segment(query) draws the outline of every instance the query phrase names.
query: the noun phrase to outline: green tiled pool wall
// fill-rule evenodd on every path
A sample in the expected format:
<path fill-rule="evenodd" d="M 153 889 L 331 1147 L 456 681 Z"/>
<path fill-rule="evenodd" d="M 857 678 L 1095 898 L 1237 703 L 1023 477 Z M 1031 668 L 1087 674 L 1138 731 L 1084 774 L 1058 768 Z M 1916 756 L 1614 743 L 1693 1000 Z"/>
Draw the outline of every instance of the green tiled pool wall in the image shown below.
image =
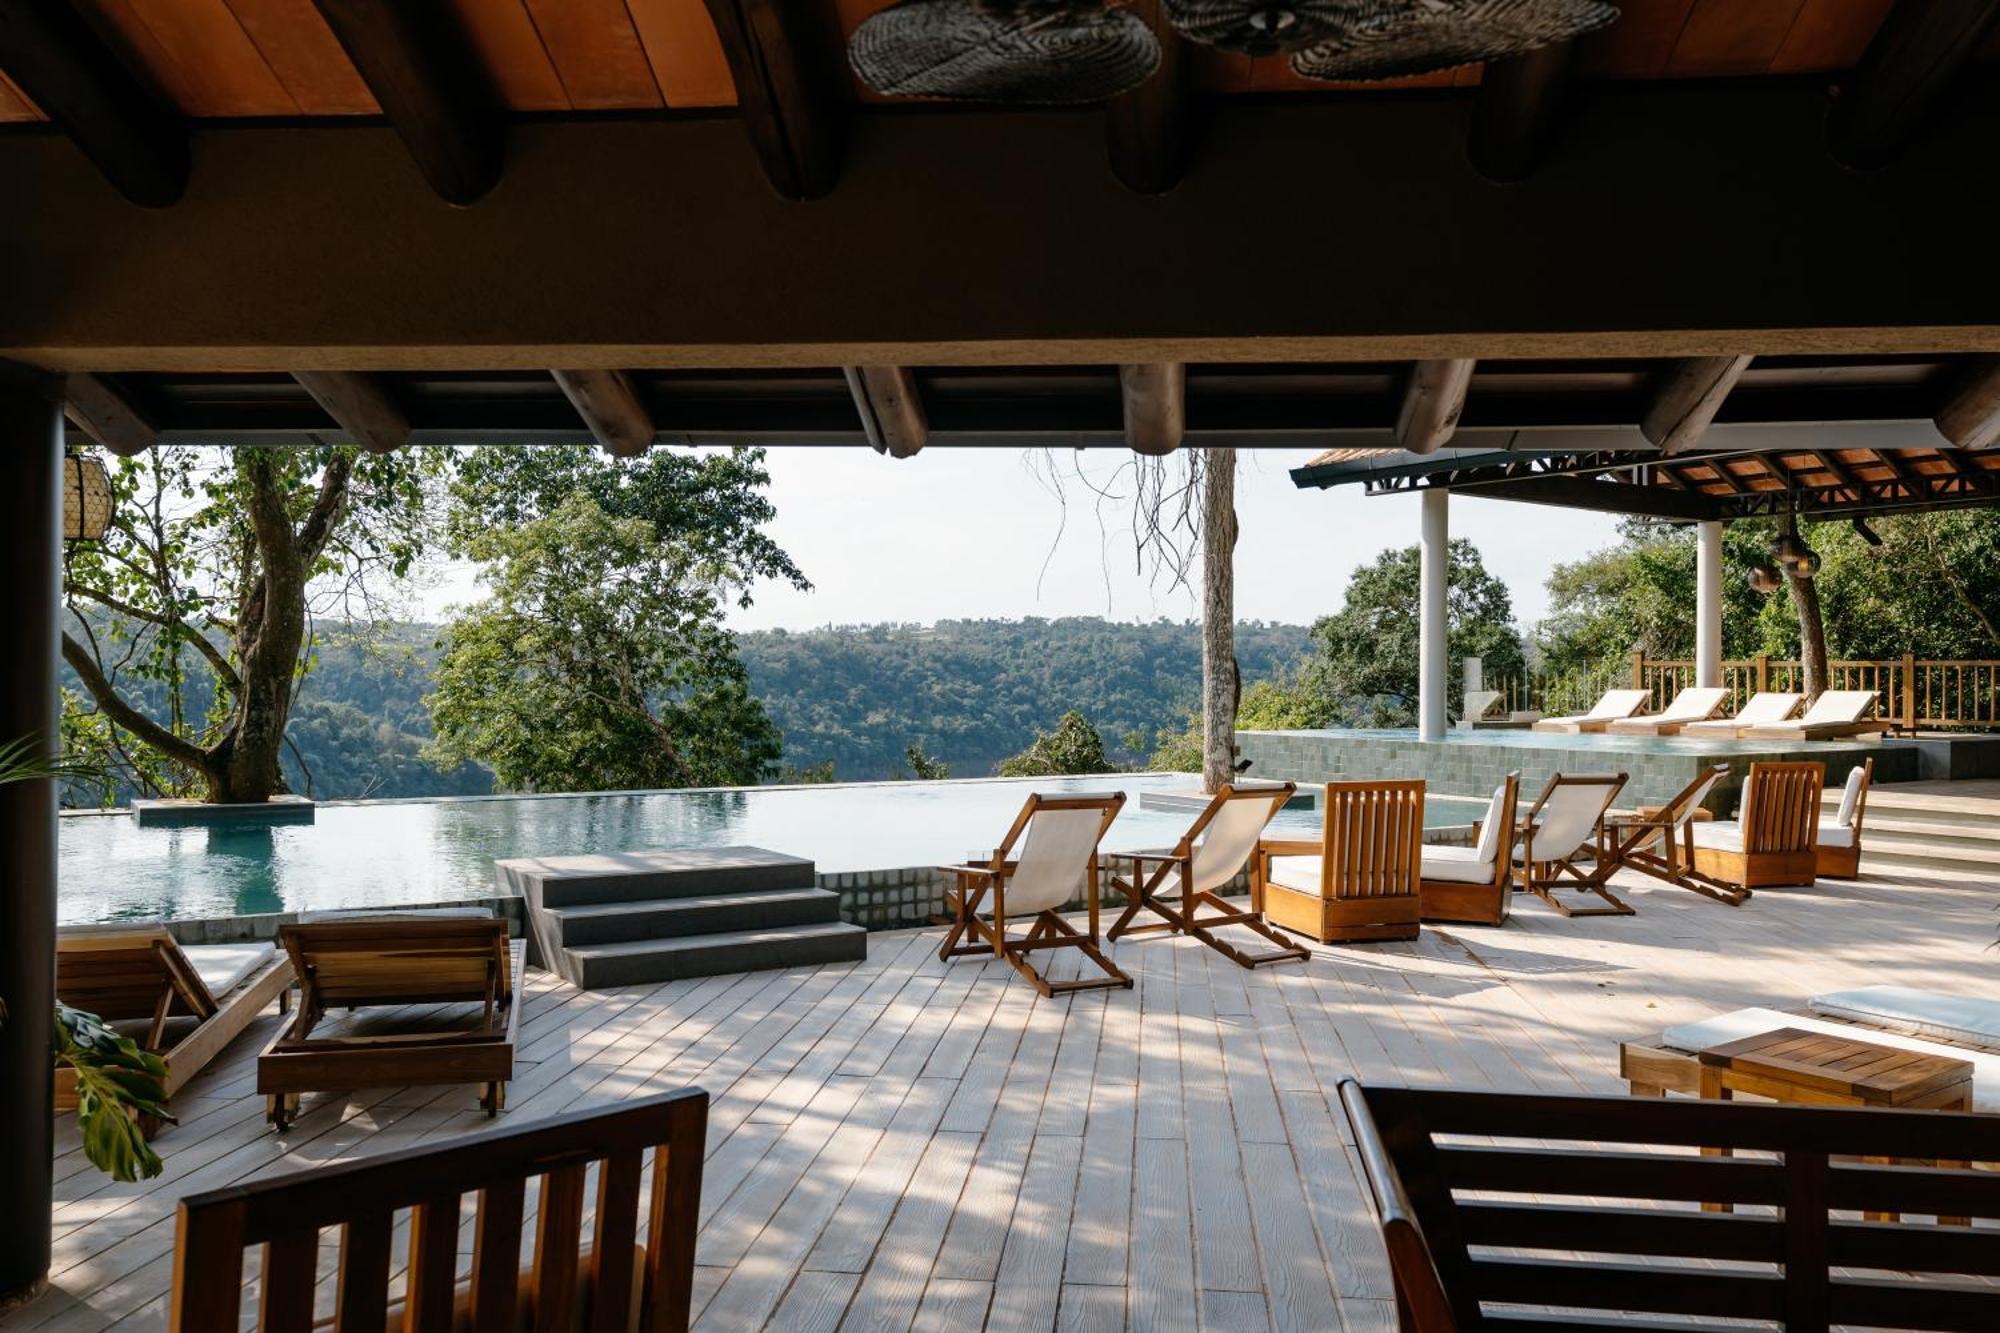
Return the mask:
<path fill-rule="evenodd" d="M 1682 791 L 1705 767 L 1727 762 L 1731 771 L 1704 803 L 1720 817 L 1733 815 L 1751 763 L 1813 761 L 1826 764 L 1828 785 L 1843 783 L 1850 769 L 1873 757 L 1878 783 L 1915 779 L 1915 755 L 1898 747 L 1827 742 L 1766 750 L 1730 748 L 1713 752 L 1645 752 L 1618 748 L 1612 743 L 1539 747 L 1516 740 L 1502 746 L 1465 739 L 1423 743 L 1414 738 L 1303 732 L 1237 732 L 1242 757 L 1252 760 L 1251 774 L 1262 779 L 1287 779 L 1301 783 L 1422 777 L 1433 792 L 1461 796 L 1487 796 L 1509 770 L 1520 770 L 1522 800 L 1531 800 L 1555 773 L 1626 772 L 1629 781 L 1618 799 L 1621 806 L 1663 803 Z"/>

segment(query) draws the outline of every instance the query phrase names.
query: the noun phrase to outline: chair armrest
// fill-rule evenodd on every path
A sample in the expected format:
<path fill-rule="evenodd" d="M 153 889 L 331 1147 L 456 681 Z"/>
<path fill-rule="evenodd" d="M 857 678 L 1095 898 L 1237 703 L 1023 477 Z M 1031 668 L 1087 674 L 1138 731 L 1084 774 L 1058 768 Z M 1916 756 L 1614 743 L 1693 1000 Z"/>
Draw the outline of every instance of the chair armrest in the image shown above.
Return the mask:
<path fill-rule="evenodd" d="M 956 864 L 958 865 L 943 865 L 936 867 L 940 872 L 956 874 L 969 874 L 993 877 L 996 873 L 992 866 L 986 865 Z"/>
<path fill-rule="evenodd" d="M 1259 850 L 1264 855 L 1313 855 L 1322 854 L 1323 844 L 1320 840 L 1286 839 L 1260 839 Z"/>

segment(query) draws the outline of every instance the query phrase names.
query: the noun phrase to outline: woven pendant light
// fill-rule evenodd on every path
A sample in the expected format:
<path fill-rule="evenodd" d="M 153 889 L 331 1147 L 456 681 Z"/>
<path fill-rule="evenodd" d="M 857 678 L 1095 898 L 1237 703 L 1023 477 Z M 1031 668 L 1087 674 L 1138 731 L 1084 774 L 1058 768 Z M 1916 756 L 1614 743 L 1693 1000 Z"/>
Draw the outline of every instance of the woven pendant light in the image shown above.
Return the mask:
<path fill-rule="evenodd" d="M 849 60 L 857 76 L 869 87 L 883 94 L 997 102 L 1058 105 L 1101 101 L 1128 90 L 1148 78 L 1160 61 L 1159 42 L 1145 21 L 1123 9 L 1109 9 L 1089 0 L 1007 5 L 968 0 L 906 0 L 863 21 L 849 41 Z"/>
<path fill-rule="evenodd" d="M 1187 39 L 1223 50 L 1253 55 L 1297 50 L 1346 33 L 1383 7 L 1383 0 L 1163 0 L 1166 17 Z"/>
<path fill-rule="evenodd" d="M 1615 5 L 1599 0 L 1370 0 L 1362 17 L 1341 31 L 1293 53 L 1292 67 L 1301 76 L 1320 80 L 1365 81 L 1421 74 L 1519 54 L 1607 26 L 1620 16 Z"/>
<path fill-rule="evenodd" d="M 112 520 L 114 503 L 111 485 L 105 465 L 92 455 L 66 454 L 63 460 L 64 497 L 64 541 L 69 542 L 98 540 L 104 535 Z"/>

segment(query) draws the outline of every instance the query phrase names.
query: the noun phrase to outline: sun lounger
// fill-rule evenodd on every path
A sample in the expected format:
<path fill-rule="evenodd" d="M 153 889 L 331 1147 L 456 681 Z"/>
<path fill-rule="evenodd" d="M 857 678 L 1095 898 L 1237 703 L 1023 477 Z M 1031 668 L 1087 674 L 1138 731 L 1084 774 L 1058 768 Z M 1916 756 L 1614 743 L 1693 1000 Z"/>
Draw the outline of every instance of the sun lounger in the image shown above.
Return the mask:
<path fill-rule="evenodd" d="M 1253 863 L 1253 892 L 1272 923 L 1327 943 L 1351 940 L 1412 939 L 1420 933 L 1419 873 L 1425 784 L 1420 779 L 1373 782 L 1338 782 L 1325 785 L 1323 834 L 1318 840 L 1264 838 Z"/>
<path fill-rule="evenodd" d="M 1127 799 L 1121 791 L 1098 795 L 1058 796 L 1031 793 L 991 860 L 942 868 L 955 880 L 944 896 L 954 922 L 939 951 L 941 960 L 973 955 L 998 956 L 1011 964 L 1045 996 L 1083 989 L 1132 986 L 1133 981 L 1100 950 L 1098 845 Z M 1052 981 L 1031 961 L 1033 951 L 1074 947 L 1102 971 L 1097 978 Z M 1079 932 L 1057 913 L 1081 893 L 1088 899 L 1088 932 Z M 1007 929 L 1008 918 L 1030 917 L 1033 924 L 1025 936 L 1012 936 Z M 960 944 L 969 934 L 975 942 Z"/>
<path fill-rule="evenodd" d="M 1817 875 L 1816 845 L 1825 766 L 1818 763 L 1755 763 L 1750 766 L 1737 819 L 1694 823 L 1691 828 L 1695 874 L 1740 902 L 1756 888 L 1785 885 L 1810 885 Z"/>
<path fill-rule="evenodd" d="M 1114 878 L 1113 884 L 1125 894 L 1129 904 L 1105 936 L 1113 942 L 1125 935 L 1162 932 L 1190 934 L 1245 967 L 1309 958 L 1309 951 L 1280 937 L 1263 919 L 1261 904 L 1254 897 L 1247 911 L 1223 899 L 1219 894 L 1241 874 L 1256 851 L 1261 834 L 1296 791 L 1294 783 L 1241 787 L 1225 784 L 1170 851 L 1111 853 L 1111 859 L 1132 861 L 1131 879 Z M 1252 932 L 1276 947 L 1249 953 L 1218 932 L 1231 925 Z M 1137 925 L 1131 923 L 1143 910 L 1160 919 Z"/>
<path fill-rule="evenodd" d="M 98 1015 L 147 1050 L 161 1056 L 167 1067 L 165 1090 L 169 1098 L 228 1045 L 275 1000 L 284 1003 L 293 975 L 290 961 L 268 942 L 182 947 L 161 923 L 147 925 L 71 927 L 59 931 L 57 945 L 57 995 L 68 1006 Z M 62 1110 L 76 1106 L 74 1072 L 65 1066 L 56 1070 L 56 1106 Z"/>
<path fill-rule="evenodd" d="M 1849 771 L 1843 787 L 1842 797 L 1834 820 L 1820 820 L 1816 851 L 1818 876 L 1826 878 L 1852 878 L 1857 876 L 1866 799 L 1872 780 L 1873 758 Z"/>
<path fill-rule="evenodd" d="M 296 1117 L 301 1094 L 388 1086 L 476 1083 L 482 1085 L 481 1107 L 494 1115 L 504 1106 L 505 1084 L 512 1077 L 525 942 L 510 942 L 508 922 L 482 909 L 330 914 L 280 927 L 280 940 L 300 981 L 296 1017 L 280 1029 L 257 1061 L 257 1090 L 267 1098 L 270 1121 L 281 1131 Z"/>
<path fill-rule="evenodd" d="M 1545 718 L 1533 724 L 1533 731 L 1559 733 L 1593 733 L 1606 731 L 1612 721 L 1638 714 L 1651 699 L 1651 691 L 1643 689 L 1608 690 L 1587 713 L 1557 718 Z"/>
<path fill-rule="evenodd" d="M 1874 690 L 1828 691 L 1820 695 L 1797 721 L 1752 726 L 1742 733 L 1748 739 L 1793 741 L 1848 738 L 1869 734 L 1878 734 L 1889 729 L 1888 722 L 1866 717 L 1877 707 L 1880 698 Z"/>
<path fill-rule="evenodd" d="M 1694 687 L 1680 690 L 1666 708 L 1656 715 L 1614 718 L 1606 729 L 1609 734 L 1632 735 L 1674 735 L 1691 723 L 1712 719 L 1729 702 L 1730 690 L 1720 687 Z"/>
<path fill-rule="evenodd" d="M 1603 818 L 1629 777 L 1623 772 L 1611 774 L 1554 774 L 1520 825 L 1520 840 L 1514 849 L 1514 883 L 1565 916 L 1628 915 L 1634 910 L 1608 890 L 1607 881 L 1617 867 L 1615 859 L 1598 853 Z M 1562 889 L 1582 890 L 1603 900 L 1603 907 L 1575 907 L 1555 896 Z M 1588 865 L 1583 862 L 1585 852 L 1593 853 Z"/>
<path fill-rule="evenodd" d="M 1737 738 L 1750 727 L 1770 723 L 1780 723 L 1791 717 L 1802 704 L 1804 695 L 1794 692 L 1760 692 L 1751 697 L 1734 718 L 1690 722 L 1683 727 L 1680 734 L 1687 737 L 1718 739 Z"/>
<path fill-rule="evenodd" d="M 1512 854 L 1515 840 L 1519 774 L 1514 771 L 1494 790 L 1483 818 L 1478 823 L 1474 844 L 1468 847 L 1423 845 L 1420 850 L 1420 910 L 1422 920 L 1497 925 L 1504 923 L 1510 911 Z"/>

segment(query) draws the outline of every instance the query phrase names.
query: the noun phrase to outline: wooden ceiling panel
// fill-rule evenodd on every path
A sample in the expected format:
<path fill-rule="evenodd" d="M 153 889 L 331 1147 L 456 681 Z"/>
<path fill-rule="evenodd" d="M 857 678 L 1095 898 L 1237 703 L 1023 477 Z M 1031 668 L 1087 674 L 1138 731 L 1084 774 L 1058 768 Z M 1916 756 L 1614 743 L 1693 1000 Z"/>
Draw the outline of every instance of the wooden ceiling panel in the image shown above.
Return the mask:
<path fill-rule="evenodd" d="M 1196 88 L 1204 92 L 1235 93 L 1248 92 L 1252 86 L 1254 63 L 1253 58 L 1242 54 L 1221 51 L 1211 47 L 1188 43 L 1186 50 L 1190 83 Z"/>
<path fill-rule="evenodd" d="M 452 0 L 467 38 L 476 51 L 491 82 L 502 102 L 512 109 L 527 111 L 555 111 L 571 109 L 570 99 L 523 0 Z"/>
<path fill-rule="evenodd" d="M 1611 25 L 1578 40 L 1576 72 L 1587 77 L 1622 78 L 1658 78 L 1666 72 L 1696 0 L 1622 0 L 1620 18 Z M 1749 0 L 1753 5 L 1763 0 Z"/>
<path fill-rule="evenodd" d="M 1780 49 L 1770 64 L 1771 72 L 1780 74 L 1845 70 L 1854 68 L 1874 35 L 1894 5 L 1895 0 L 1807 0 Z"/>
<path fill-rule="evenodd" d="M 1766 73 L 1797 19 L 1805 0 L 1766 0 L 1747 4 L 1740 0 L 1695 0 L 1665 70 L 1669 77 L 1700 77 Z"/>
<path fill-rule="evenodd" d="M 626 0 L 660 92 L 670 108 L 733 106 L 737 101 L 736 90 L 719 40 L 702 0 Z"/>
<path fill-rule="evenodd" d="M 643 109 L 663 104 L 642 42 L 623 0 L 527 0 L 528 9 L 573 107 L 580 110 Z"/>
<path fill-rule="evenodd" d="M 0 123 L 40 121 L 45 118 L 29 98 L 3 74 L 0 74 Z"/>
<path fill-rule="evenodd" d="M 311 0 L 226 0 L 233 15 L 296 104 L 300 113 L 311 116 L 376 114 L 381 109 Z"/>
<path fill-rule="evenodd" d="M 223 0 L 78 0 L 77 9 L 149 72 L 167 97 L 190 117 L 289 116 L 300 113 L 297 104 Z"/>

